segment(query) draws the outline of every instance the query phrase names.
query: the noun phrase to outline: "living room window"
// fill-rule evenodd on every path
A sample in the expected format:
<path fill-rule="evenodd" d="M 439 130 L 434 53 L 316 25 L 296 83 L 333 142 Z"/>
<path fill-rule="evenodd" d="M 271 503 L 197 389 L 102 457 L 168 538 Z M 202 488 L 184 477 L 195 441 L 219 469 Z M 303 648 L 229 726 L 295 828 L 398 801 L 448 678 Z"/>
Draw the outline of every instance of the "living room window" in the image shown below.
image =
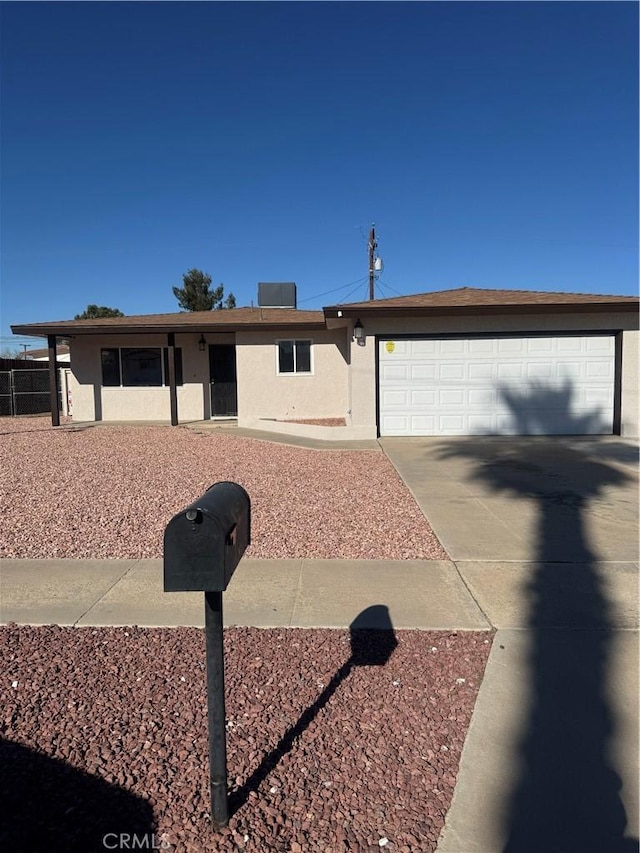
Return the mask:
<path fill-rule="evenodd" d="M 106 387 L 156 387 L 169 385 L 168 348 L 103 348 L 101 352 L 102 374 L 102 385 Z M 176 348 L 176 385 L 183 385 L 182 354 L 182 348 Z"/>
<path fill-rule="evenodd" d="M 278 352 L 278 374 L 309 374 L 312 372 L 311 365 L 311 340 L 283 340 L 277 342 Z"/>

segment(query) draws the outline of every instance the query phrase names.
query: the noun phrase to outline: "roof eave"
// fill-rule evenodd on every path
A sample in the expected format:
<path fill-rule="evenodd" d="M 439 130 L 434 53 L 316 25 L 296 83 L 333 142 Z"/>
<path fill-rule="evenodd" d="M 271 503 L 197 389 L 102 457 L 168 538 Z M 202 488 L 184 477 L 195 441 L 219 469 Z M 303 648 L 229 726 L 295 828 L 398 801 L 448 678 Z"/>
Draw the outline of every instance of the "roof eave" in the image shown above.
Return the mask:
<path fill-rule="evenodd" d="M 625 301 L 619 302 L 515 304 L 507 305 L 421 306 L 362 306 L 358 307 L 332 306 L 324 309 L 326 318 L 357 318 L 383 316 L 404 317 L 429 316 L 477 316 L 494 314 L 542 314 L 557 313 L 562 314 L 615 312 L 638 313 L 638 303 Z"/>
<path fill-rule="evenodd" d="M 169 334 L 235 333 L 242 331 L 280 331 L 300 329 L 307 330 L 318 330 L 325 329 L 326 325 L 324 321 L 312 322 L 282 323 L 248 323 L 235 325 L 231 324 L 210 324 L 204 323 L 196 325 L 148 325 L 73 327 L 54 324 L 20 325 L 11 325 L 12 334 L 25 335 L 32 337 L 46 337 L 51 334 L 61 337 L 120 335 L 125 334 Z"/>

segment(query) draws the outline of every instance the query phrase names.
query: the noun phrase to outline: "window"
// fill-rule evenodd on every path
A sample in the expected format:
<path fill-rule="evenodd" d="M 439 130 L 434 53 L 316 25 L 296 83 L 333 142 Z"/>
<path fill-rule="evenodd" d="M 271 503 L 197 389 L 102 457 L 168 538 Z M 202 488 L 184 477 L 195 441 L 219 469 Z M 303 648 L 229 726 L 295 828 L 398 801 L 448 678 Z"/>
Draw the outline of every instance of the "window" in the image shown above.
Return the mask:
<path fill-rule="evenodd" d="M 110 348 L 101 349 L 102 375 L 102 385 L 106 387 L 157 387 L 169 384 L 168 356 L 168 348 Z M 176 385 L 183 385 L 182 354 L 182 348 L 176 348 Z"/>
<path fill-rule="evenodd" d="M 122 348 L 120 352 L 122 376 L 122 386 L 162 386 L 162 366 L 160 349 L 140 348 Z"/>
<path fill-rule="evenodd" d="M 102 386 L 121 386 L 119 351 L 118 349 L 101 349 L 102 369 Z"/>
<path fill-rule="evenodd" d="M 311 373 L 311 340 L 287 340 L 278 342 L 278 373 L 282 374 L 301 373 Z"/>

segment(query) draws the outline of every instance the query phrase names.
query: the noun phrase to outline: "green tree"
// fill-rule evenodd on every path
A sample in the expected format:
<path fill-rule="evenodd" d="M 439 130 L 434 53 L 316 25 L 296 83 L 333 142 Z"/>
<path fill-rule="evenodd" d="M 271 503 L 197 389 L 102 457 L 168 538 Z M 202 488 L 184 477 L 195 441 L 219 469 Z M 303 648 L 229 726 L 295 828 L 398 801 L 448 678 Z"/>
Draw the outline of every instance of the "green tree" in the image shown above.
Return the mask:
<path fill-rule="evenodd" d="M 200 270 L 193 268 L 183 275 L 183 287 L 172 287 L 173 293 L 183 311 L 205 311 L 236 308 L 235 296 L 231 292 L 225 299 L 224 294 L 224 285 L 220 284 L 217 288 L 211 289 L 212 277 Z"/>
<path fill-rule="evenodd" d="M 94 304 L 89 304 L 86 310 L 80 314 L 75 315 L 74 320 L 95 319 L 114 317 L 121 317 L 126 316 L 118 309 L 103 306 L 99 306 Z"/>

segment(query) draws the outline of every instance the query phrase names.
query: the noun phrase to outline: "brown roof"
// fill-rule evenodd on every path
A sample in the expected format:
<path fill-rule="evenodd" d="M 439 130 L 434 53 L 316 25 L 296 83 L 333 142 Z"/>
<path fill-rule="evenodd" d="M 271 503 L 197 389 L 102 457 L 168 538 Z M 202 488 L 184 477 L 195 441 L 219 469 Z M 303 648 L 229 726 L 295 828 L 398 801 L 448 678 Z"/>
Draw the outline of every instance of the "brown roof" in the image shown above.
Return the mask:
<path fill-rule="evenodd" d="M 638 312 L 640 301 L 637 296 L 625 296 L 463 287 L 406 296 L 329 306 L 320 311 L 305 311 L 288 308 L 241 308 L 210 311 L 142 315 L 88 320 L 71 320 L 11 326 L 13 333 L 34 336 L 58 335 L 65 336 L 117 333 L 219 332 L 237 330 L 275 330 L 296 327 L 303 329 L 322 329 L 327 318 L 367 316 L 371 314 L 397 316 L 533 313 L 574 313 L 608 311 Z"/>
<path fill-rule="evenodd" d="M 30 349 L 21 354 L 20 357 L 26 360 L 42 358 L 48 358 L 49 354 L 49 348 L 43 348 L 41 349 Z M 57 343 L 56 352 L 57 356 L 65 355 L 69 353 L 69 345 L 62 343 Z"/>
<path fill-rule="evenodd" d="M 354 303 L 339 304 L 324 308 L 325 315 L 335 317 L 340 310 L 343 316 L 351 316 L 357 313 L 367 314 L 430 313 L 510 313 L 514 311 L 539 313 L 545 311 L 638 310 L 640 303 L 639 297 L 520 290 L 488 289 L 463 287 L 453 289 Z"/>
<path fill-rule="evenodd" d="M 324 328 L 323 311 L 304 311 L 284 308 L 253 308 L 249 307 L 209 311 L 143 315 L 94 319 L 58 321 L 10 326 L 15 334 L 44 335 L 52 334 L 61 335 L 105 334 L 112 333 L 192 332 L 196 333 L 243 329 L 276 329 L 293 325 L 308 328 Z"/>

